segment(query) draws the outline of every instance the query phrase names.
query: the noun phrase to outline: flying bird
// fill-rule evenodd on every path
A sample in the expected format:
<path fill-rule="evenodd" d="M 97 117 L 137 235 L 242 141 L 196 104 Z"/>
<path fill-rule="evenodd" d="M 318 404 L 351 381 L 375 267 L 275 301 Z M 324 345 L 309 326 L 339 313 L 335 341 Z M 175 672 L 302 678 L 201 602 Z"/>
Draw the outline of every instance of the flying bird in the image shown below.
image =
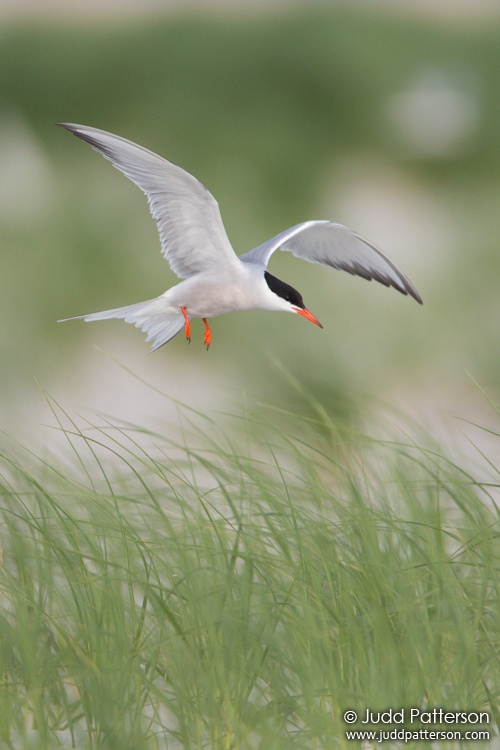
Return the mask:
<path fill-rule="evenodd" d="M 76 316 L 65 320 L 82 319 L 87 322 L 115 318 L 122 319 L 144 331 L 154 350 L 164 345 L 183 329 L 189 343 L 191 336 L 191 318 L 201 318 L 205 326 L 204 343 L 208 350 L 212 337 L 208 319 L 229 312 L 257 309 L 298 314 L 321 328 L 321 323 L 306 307 L 301 294 L 291 286 L 270 274 L 267 267 L 271 255 L 278 249 L 290 252 L 297 257 L 307 261 L 333 267 L 390 286 L 422 303 L 421 297 L 408 279 L 387 256 L 349 228 L 330 220 L 312 220 L 303 222 L 285 230 L 241 256 L 236 256 L 225 231 L 217 202 L 205 186 L 185 170 L 133 142 L 99 129 L 70 123 L 57 123 L 88 143 L 130 179 L 146 194 L 152 215 L 158 224 L 162 253 L 182 281 L 155 299 L 100 312 Z"/>

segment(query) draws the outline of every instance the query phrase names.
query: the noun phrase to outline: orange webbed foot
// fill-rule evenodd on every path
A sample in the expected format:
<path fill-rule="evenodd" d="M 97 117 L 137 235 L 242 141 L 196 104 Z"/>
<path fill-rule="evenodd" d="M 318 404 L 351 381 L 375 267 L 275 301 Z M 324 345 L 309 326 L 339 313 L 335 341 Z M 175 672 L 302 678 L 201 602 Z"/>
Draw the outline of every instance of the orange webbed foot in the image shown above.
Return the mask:
<path fill-rule="evenodd" d="M 181 306 L 180 309 L 183 315 L 185 323 L 185 336 L 187 340 L 189 344 L 191 340 L 191 327 L 189 318 L 185 307 Z"/>
<path fill-rule="evenodd" d="M 202 318 L 203 322 L 205 326 L 204 340 L 204 344 L 206 345 L 207 350 L 208 350 L 211 343 L 212 334 L 206 318 Z"/>

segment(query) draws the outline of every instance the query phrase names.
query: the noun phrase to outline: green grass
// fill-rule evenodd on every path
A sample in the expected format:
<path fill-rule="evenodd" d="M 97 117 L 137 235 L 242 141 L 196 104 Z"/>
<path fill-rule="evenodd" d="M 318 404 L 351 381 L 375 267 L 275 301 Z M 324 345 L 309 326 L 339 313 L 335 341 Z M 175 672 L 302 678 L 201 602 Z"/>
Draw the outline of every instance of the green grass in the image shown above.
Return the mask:
<path fill-rule="evenodd" d="M 1 535 L 3 558 L 0 574 L 0 748 L 104 747 L 113 748 L 347 748 L 343 711 L 421 706 L 490 712 L 492 737 L 500 694 L 499 641 L 498 512 L 494 503 L 495 481 L 481 484 L 430 445 L 374 440 L 337 429 L 326 413 L 311 419 L 273 412 L 209 419 L 182 407 L 177 440 L 101 419 L 78 425 L 52 404 L 69 449 L 64 456 L 39 458 L 17 447 L 4 455 Z"/>

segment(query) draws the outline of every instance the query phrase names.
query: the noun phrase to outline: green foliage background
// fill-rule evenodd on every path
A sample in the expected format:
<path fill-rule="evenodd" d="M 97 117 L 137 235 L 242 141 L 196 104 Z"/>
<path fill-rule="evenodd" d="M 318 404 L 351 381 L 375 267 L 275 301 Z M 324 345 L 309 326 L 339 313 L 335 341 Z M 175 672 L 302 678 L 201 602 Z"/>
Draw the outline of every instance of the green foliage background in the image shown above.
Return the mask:
<path fill-rule="evenodd" d="M 272 259 L 272 271 L 298 287 L 326 330 L 316 331 L 302 321 L 262 313 L 222 318 L 214 323 L 214 347 L 208 356 L 198 342 L 188 349 L 180 338 L 154 356 L 151 369 L 157 376 L 186 362 L 206 378 L 195 383 L 197 393 L 227 372 L 228 382 L 274 398 L 284 384 L 275 386 L 266 362 L 271 353 L 328 402 L 345 403 L 347 386 L 385 397 L 401 389 L 407 400 L 430 392 L 437 399 L 472 397 L 466 369 L 491 392 L 497 388 L 499 368 L 498 326 L 500 113 L 500 51 L 498 26 L 433 24 L 352 8 L 308 9 L 245 18 L 187 15 L 122 26 L 10 25 L 0 30 L 0 136 L 4 151 L 29 143 L 41 160 L 36 175 L 13 168 L 4 171 L 4 211 L 0 228 L 2 273 L 0 279 L 4 325 L 0 333 L 3 356 L 2 383 L 10 404 L 33 387 L 33 375 L 47 387 L 68 379 L 82 360 L 90 361 L 94 342 L 115 354 L 118 341 L 133 348 L 126 364 L 139 368 L 147 350 L 138 333 L 118 323 L 56 326 L 57 318 L 146 299 L 161 293 L 176 280 L 159 254 L 156 232 L 140 192 L 99 157 L 52 124 L 70 120 L 111 130 L 153 149 L 195 174 L 217 197 L 231 239 L 238 254 L 290 225 L 308 218 L 334 218 L 366 234 L 371 226 L 365 199 L 351 202 L 346 216 L 343 194 L 360 169 L 374 187 L 394 178 L 394 199 L 409 185 L 416 198 L 409 226 L 390 208 L 390 193 L 383 206 L 392 241 L 383 247 L 413 280 L 425 300 L 423 308 L 381 287 L 281 257 Z M 477 123 L 455 150 L 434 154 L 417 153 L 390 115 L 391 99 L 433 75 L 470 99 L 477 111 Z M 449 229 L 445 241 L 426 244 L 428 218 L 418 196 L 435 210 Z M 411 234 L 413 250 L 402 252 Z"/>

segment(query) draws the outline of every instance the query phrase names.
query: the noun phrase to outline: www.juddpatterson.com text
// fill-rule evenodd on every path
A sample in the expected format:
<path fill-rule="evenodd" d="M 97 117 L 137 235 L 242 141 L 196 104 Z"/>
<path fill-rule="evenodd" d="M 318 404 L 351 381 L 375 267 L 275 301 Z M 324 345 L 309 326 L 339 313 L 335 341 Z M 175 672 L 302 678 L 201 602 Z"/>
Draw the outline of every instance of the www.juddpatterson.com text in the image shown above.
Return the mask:
<path fill-rule="evenodd" d="M 487 730 L 476 730 L 460 731 L 448 729 L 446 730 L 432 730 L 419 728 L 421 729 L 415 730 L 402 729 L 367 731 L 369 730 L 346 730 L 345 735 L 347 740 L 364 741 L 374 741 L 380 744 L 389 740 L 394 741 L 394 740 L 406 742 L 417 741 L 451 740 L 458 741 L 481 741 L 490 739 L 490 732 Z"/>

